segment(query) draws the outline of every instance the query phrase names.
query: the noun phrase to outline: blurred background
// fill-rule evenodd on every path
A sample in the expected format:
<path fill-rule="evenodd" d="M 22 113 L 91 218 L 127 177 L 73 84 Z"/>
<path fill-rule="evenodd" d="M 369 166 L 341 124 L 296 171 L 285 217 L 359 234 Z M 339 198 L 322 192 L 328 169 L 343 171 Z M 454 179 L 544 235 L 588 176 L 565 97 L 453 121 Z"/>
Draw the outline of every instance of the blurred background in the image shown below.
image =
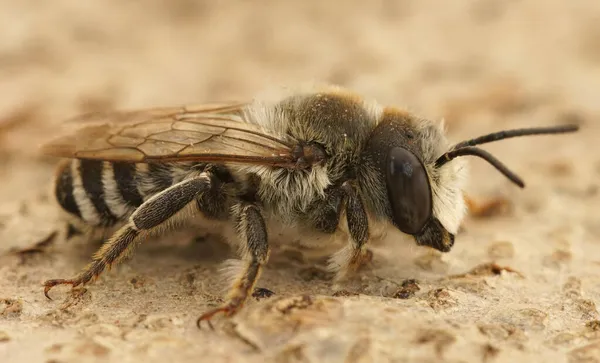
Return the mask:
<path fill-rule="evenodd" d="M 84 112 L 249 99 L 262 90 L 312 81 L 333 82 L 388 104 L 404 107 L 421 116 L 446 121 L 450 139 L 454 141 L 505 128 L 576 123 L 585 129 L 577 136 L 522 139 L 485 146 L 532 184 L 525 192 L 515 188 L 483 162 L 472 160 L 473 175 L 467 192 L 477 196 L 505 196 L 518 211 L 490 224 L 473 226 L 454 256 L 453 266 L 471 266 L 487 245 L 478 239 L 511 238 L 511 233 L 525 233 L 532 247 L 513 263 L 536 271 L 538 246 L 552 256 L 552 248 L 545 241 L 533 242 L 540 231 L 555 227 L 554 221 L 569 223 L 567 235 L 577 243 L 570 250 L 572 260 L 597 247 L 588 237 L 600 231 L 597 223 L 598 181 L 600 173 L 600 155 L 598 151 L 600 104 L 600 0 L 418 0 L 236 1 L 173 0 L 120 1 L 23 0 L 0 1 L 0 209 L 3 250 L 38 238 L 23 233 L 52 223 L 54 216 L 45 196 L 56 161 L 37 156 L 37 146 L 49 138 L 63 120 Z M 39 311 L 46 302 L 39 299 L 38 281 L 52 276 L 29 275 L 29 283 L 10 282 L 11 291 L 26 290 Z M 82 254 L 77 261 L 61 264 L 62 271 L 76 271 L 88 259 Z M 530 234 L 525 230 L 539 222 Z"/>

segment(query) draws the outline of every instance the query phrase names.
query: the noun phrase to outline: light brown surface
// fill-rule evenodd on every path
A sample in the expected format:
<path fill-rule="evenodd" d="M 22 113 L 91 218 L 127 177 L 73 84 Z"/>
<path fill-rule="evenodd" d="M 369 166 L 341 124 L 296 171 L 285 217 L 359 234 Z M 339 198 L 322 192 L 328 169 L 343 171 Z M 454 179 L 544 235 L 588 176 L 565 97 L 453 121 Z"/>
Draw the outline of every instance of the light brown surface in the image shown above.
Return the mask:
<path fill-rule="evenodd" d="M 599 184 L 600 4 L 597 0 L 465 1 L 373 1 L 330 1 L 315 5 L 287 2 L 223 2 L 218 6 L 209 1 L 81 2 L 58 0 L 45 2 L 3 1 L 0 16 L 0 293 L 0 362 L 199 362 L 277 361 L 282 362 L 409 362 L 600 362 L 600 323 L 596 304 L 600 297 Z M 472 176 L 468 189 L 482 218 L 468 218 L 453 250 L 442 257 L 393 236 L 375 249 L 373 267 L 344 289 L 361 293 L 357 296 L 331 296 L 336 289 L 312 264 L 291 253 L 275 253 L 259 285 L 276 291 L 276 297 L 251 303 L 231 324 L 219 319 L 216 333 L 195 328 L 195 318 L 218 301 L 218 266 L 231 252 L 219 241 L 193 241 L 187 232 L 143 244 L 133 258 L 75 296 L 62 287 L 52 291 L 55 301 L 45 300 L 40 283 L 47 278 L 69 277 L 86 264 L 98 244 L 58 237 L 43 252 L 21 257 L 10 251 L 33 246 L 60 226 L 45 194 L 56 161 L 35 156 L 35 147 L 64 119 L 84 111 L 117 108 L 133 108 L 249 98 L 265 88 L 312 80 L 335 82 L 434 119 L 446 118 L 452 140 L 512 127 L 579 121 L 584 129 L 577 135 L 510 140 L 486 147 L 526 179 L 527 189 L 519 190 L 483 162 L 471 159 Z M 505 201 L 486 209 L 485 204 L 498 196 Z M 456 276 L 493 261 L 469 275 Z M 402 281 L 415 278 L 419 289 L 410 284 Z"/>

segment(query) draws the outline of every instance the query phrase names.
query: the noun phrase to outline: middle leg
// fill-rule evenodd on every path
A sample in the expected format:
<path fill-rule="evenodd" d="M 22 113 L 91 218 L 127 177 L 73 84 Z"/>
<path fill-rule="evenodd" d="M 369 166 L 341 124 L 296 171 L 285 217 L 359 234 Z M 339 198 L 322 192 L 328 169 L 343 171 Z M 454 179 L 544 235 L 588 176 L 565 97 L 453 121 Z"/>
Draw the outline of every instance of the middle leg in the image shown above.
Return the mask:
<path fill-rule="evenodd" d="M 198 318 L 197 323 L 199 328 L 202 321 L 207 321 L 210 327 L 210 319 L 218 313 L 222 313 L 226 316 L 232 316 L 241 308 L 252 293 L 255 285 L 260 276 L 262 269 L 267 262 L 269 255 L 268 235 L 265 222 L 257 205 L 251 203 L 241 202 L 233 207 L 233 216 L 235 220 L 238 238 L 241 244 L 241 253 L 243 262 L 243 266 L 241 270 L 237 275 L 224 304 L 203 314 Z"/>

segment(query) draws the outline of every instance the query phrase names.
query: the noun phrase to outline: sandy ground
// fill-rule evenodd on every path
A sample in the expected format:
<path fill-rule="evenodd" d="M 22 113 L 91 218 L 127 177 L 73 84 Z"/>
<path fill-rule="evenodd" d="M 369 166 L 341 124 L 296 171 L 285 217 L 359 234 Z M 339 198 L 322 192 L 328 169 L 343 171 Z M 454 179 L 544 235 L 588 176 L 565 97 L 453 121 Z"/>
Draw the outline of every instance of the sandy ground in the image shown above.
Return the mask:
<path fill-rule="evenodd" d="M 600 225 L 598 221 L 600 158 L 597 146 L 600 135 L 600 2 L 596 0 L 471 0 L 449 1 L 427 0 L 316 2 L 235 1 L 221 2 L 183 0 L 131 2 L 114 1 L 80 2 L 56 0 L 50 2 L 2 1 L 0 51 L 0 362 L 243 362 L 247 361 L 306 362 L 600 362 L 600 319 L 596 305 L 600 297 Z M 512 140 L 486 146 L 527 181 L 527 188 L 521 191 L 480 160 L 472 160 L 468 192 L 475 203 L 451 253 L 442 255 L 419 247 L 393 234 L 383 244 L 373 247 L 374 261 L 355 279 L 343 286 L 332 286 L 319 259 L 309 259 L 291 251 L 276 249 L 259 285 L 277 292 L 272 298 L 254 301 L 234 320 L 215 320 L 216 331 L 196 329 L 195 319 L 220 301 L 218 266 L 233 253 L 215 238 L 196 238 L 188 230 L 141 245 L 134 258 L 73 295 L 65 287 L 53 290 L 53 302 L 43 297 L 41 282 L 49 278 L 70 277 L 85 265 L 99 244 L 77 239 L 66 241 L 56 211 L 46 194 L 56 161 L 36 155 L 36 148 L 65 119 L 81 112 L 119 108 L 133 108 L 249 98 L 263 89 L 313 80 L 334 82 L 433 119 L 446 119 L 452 141 L 505 128 L 577 122 L 583 129 L 578 135 Z"/>

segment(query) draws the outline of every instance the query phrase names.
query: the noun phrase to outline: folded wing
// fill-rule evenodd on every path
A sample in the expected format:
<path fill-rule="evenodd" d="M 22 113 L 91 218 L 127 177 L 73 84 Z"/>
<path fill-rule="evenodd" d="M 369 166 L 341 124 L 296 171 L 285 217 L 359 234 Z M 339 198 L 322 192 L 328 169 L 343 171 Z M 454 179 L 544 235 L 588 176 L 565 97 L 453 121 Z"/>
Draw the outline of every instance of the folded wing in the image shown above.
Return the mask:
<path fill-rule="evenodd" d="M 290 167 L 294 167 L 295 161 L 292 155 L 293 142 L 262 128 L 258 125 L 246 122 L 242 111 L 245 104 L 223 104 L 176 108 L 161 108 L 124 112 L 93 113 L 78 117 L 69 122 L 70 132 L 43 146 L 42 150 L 46 155 L 71 158 L 134 162 L 161 162 L 184 161 L 244 163 Z"/>

